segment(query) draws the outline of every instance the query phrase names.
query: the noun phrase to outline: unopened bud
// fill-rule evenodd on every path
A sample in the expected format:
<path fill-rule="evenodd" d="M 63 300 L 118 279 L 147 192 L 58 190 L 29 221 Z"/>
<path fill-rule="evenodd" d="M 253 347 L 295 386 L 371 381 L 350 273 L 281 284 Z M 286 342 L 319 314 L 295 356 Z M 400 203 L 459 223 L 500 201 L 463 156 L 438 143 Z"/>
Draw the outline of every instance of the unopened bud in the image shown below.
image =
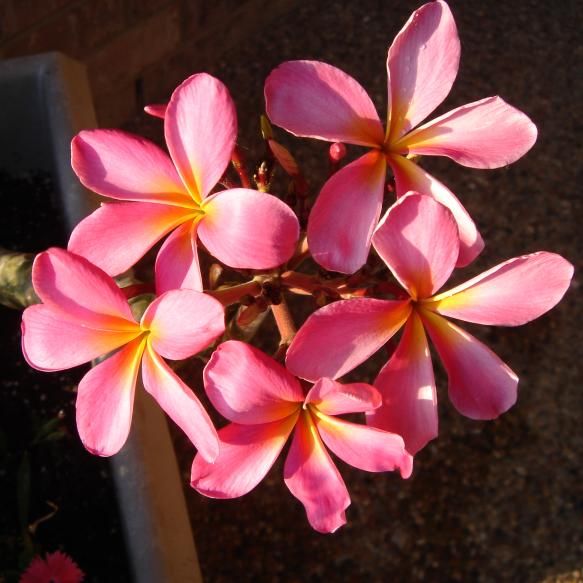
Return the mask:
<path fill-rule="evenodd" d="M 340 162 L 346 155 L 346 146 L 340 142 L 336 142 L 331 145 L 329 149 L 329 156 L 331 161 L 336 164 Z"/>

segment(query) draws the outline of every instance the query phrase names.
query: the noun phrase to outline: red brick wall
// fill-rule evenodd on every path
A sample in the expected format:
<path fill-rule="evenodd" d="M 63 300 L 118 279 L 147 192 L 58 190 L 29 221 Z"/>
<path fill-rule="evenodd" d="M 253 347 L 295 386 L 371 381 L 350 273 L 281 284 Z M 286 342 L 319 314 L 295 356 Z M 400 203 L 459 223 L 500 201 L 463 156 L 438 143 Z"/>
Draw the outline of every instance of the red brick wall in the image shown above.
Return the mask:
<path fill-rule="evenodd" d="M 147 103 L 155 102 L 167 97 L 179 81 L 218 57 L 226 50 L 244 41 L 267 24 L 276 16 L 290 9 L 297 0 L 0 0 L 0 57 L 8 58 L 55 50 L 62 52 L 85 63 L 87 67 L 99 123 L 103 127 L 120 126 L 129 120 Z"/>

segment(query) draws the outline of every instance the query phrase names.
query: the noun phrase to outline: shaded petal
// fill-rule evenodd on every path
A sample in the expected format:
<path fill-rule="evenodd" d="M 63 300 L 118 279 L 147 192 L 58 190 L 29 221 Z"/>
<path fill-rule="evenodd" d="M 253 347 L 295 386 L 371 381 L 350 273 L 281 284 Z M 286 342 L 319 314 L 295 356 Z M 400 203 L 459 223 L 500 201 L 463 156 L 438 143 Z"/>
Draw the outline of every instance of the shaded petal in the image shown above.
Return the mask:
<path fill-rule="evenodd" d="M 453 271 L 459 252 L 459 238 L 457 224 L 451 212 L 433 198 L 415 193 L 410 193 L 397 201 L 387 212 L 378 227 L 373 238 L 374 247 L 395 277 L 414 299 L 429 297 L 445 283 Z"/>
<path fill-rule="evenodd" d="M 205 214 L 198 226 L 198 235 L 209 252 L 216 258 L 230 267 L 256 269 L 269 269 L 282 264 L 293 255 L 299 235 L 299 225 L 296 216 L 288 206 L 274 196 L 248 189 L 238 188 L 217 193 L 205 201 L 204 208 Z"/>
<path fill-rule="evenodd" d="M 237 118 L 234 104 L 228 90 L 221 81 L 205 73 L 193 75 L 187 79 L 174 91 L 166 109 L 164 121 L 166 142 L 171 156 L 184 183 L 193 197 L 199 201 L 205 197 L 217 183 L 228 166 L 235 143 L 237 130 Z"/>
<path fill-rule="evenodd" d="M 393 142 L 414 127 L 429 115 L 447 96 L 452 86 L 458 71 L 460 54 L 460 44 L 454 19 L 447 4 L 441 1 L 427 3 L 416 10 L 396 37 L 389 50 L 387 62 L 387 70 L 389 81 L 389 109 L 390 121 L 389 142 Z"/>
<path fill-rule="evenodd" d="M 197 449 L 203 458 L 212 463 L 219 454 L 219 443 L 217 433 L 211 420 L 203 406 L 191 389 L 177 376 L 159 356 L 148 342 L 142 361 L 142 376 L 145 389 L 150 393 L 166 413 L 184 432 Z"/>
<path fill-rule="evenodd" d="M 68 250 L 83 256 L 112 276 L 118 275 L 132 266 L 161 238 L 180 224 L 194 217 L 189 210 L 178 206 L 144 203 L 106 203 L 79 223 L 72 232 L 68 246 Z"/>
<path fill-rule="evenodd" d="M 373 233 L 380 216 L 382 205 L 386 167 L 384 156 L 379 151 L 371 151 L 334 174 L 324 185 L 310 213 L 307 231 L 309 248 L 314 260 L 326 269 L 346 273 L 353 273 L 366 263 Z"/>
<path fill-rule="evenodd" d="M 511 259 L 436 297 L 424 304 L 428 308 L 441 314 L 467 321 L 481 324 L 515 326 L 529 322 L 547 312 L 559 302 L 569 287 L 574 270 L 572 265 L 560 255 L 547 252 L 540 252 Z"/>
<path fill-rule="evenodd" d="M 448 374 L 449 384 L 449 396 L 455 408 L 461 413 L 469 418 L 483 420 L 494 419 L 509 409 L 516 402 L 518 377 L 505 363 L 486 346 L 466 332 L 440 316 L 424 310 L 421 315 L 426 328 L 436 348 Z"/>
<path fill-rule="evenodd" d="M 401 156 L 390 156 L 388 160 L 394 173 L 397 197 L 400 197 L 410 191 L 415 191 L 430 196 L 448 208 L 452 213 L 458 225 L 460 244 L 459 255 L 455 266 L 462 267 L 474 260 L 484 247 L 484 243 L 475 224 L 466 210 L 454 194 L 436 179 L 414 163 Z"/>
<path fill-rule="evenodd" d="M 133 408 L 135 388 L 139 365 L 145 342 L 142 338 L 138 338 L 90 370 L 80 382 L 76 404 L 76 418 L 78 431 L 82 442 L 91 453 L 102 456 L 110 456 L 118 452 L 124 444 L 129 433 Z"/>
<path fill-rule="evenodd" d="M 226 418 L 240 424 L 249 424 L 266 423 L 283 419 L 299 409 L 299 405 L 304 401 L 304 395 L 299 382 L 280 364 L 256 348 L 239 341 L 232 340 L 221 344 L 214 352 L 203 373 L 206 392 L 215 408 Z"/>
<path fill-rule="evenodd" d="M 314 312 L 301 327 L 289 348 L 286 357 L 286 366 L 294 375 L 313 381 L 326 377 L 335 379 L 350 371 L 363 362 L 391 338 L 405 322 L 411 311 L 411 307 L 408 301 L 397 301 L 360 298 L 334 302 Z"/>
<path fill-rule="evenodd" d="M 51 371 L 68 369 L 90 361 L 122 346 L 137 337 L 141 333 L 137 326 L 135 330 L 105 329 L 95 329 L 82 325 L 73 319 L 64 318 L 63 312 L 54 309 L 49 305 L 34 305 L 24 311 L 22 321 L 22 350 L 26 360 L 34 368 L 45 371 Z"/>
<path fill-rule="evenodd" d="M 160 202 L 166 204 L 191 204 L 192 200 L 188 194 L 169 156 L 156 145 L 138 136 L 117 130 L 106 130 L 99 129 L 82 131 L 74 138 L 71 145 L 71 165 L 84 186 L 107 197 L 131 201 Z"/>
<path fill-rule="evenodd" d="M 329 415 L 339 415 L 349 413 L 365 412 L 372 411 L 381 405 L 382 399 L 380 394 L 375 388 L 368 384 L 364 383 L 357 383 L 343 384 L 328 378 L 322 378 L 317 381 L 310 390 L 305 400 L 305 404 L 313 404 L 323 413 Z"/>
<path fill-rule="evenodd" d="M 196 242 L 196 222 L 188 221 L 174 230 L 164 242 L 159 251 L 155 262 L 156 290 L 159 295 L 170 290 L 186 288 L 202 292 L 203 287 Z"/>
<path fill-rule="evenodd" d="M 36 256 L 33 266 L 32 280 L 35 291 L 43 303 L 63 313 L 63 317 L 75 319 L 79 325 L 84 324 L 95 328 L 116 329 L 137 329 L 137 324 L 134 319 L 128 302 L 123 293 L 109 276 L 84 258 L 59 248 L 52 248 Z"/>
<path fill-rule="evenodd" d="M 193 462 L 191 473 L 191 486 L 206 497 L 226 499 L 240 497 L 252 490 L 265 476 L 279 455 L 296 422 L 297 413 L 286 418 L 274 422 L 256 425 L 241 425 L 233 423 L 218 431 L 221 452 L 215 462 L 210 464 L 197 454 Z"/>
<path fill-rule="evenodd" d="M 537 136 L 537 128 L 525 114 L 508 104 L 501 97 L 494 96 L 462 106 L 443 115 L 419 128 L 395 144 L 394 149 L 413 154 L 446 156 L 465 166 L 486 169 L 496 168 L 510 164 L 524 155 L 535 143 Z"/>
<path fill-rule="evenodd" d="M 333 532 L 346 523 L 345 510 L 350 504 L 350 498 L 342 477 L 323 445 L 309 413 L 305 410 L 298 420 L 292 443 L 284 467 L 284 480 L 292 494 L 304 505 L 308 519 L 312 527 L 319 532 Z"/>
<path fill-rule="evenodd" d="M 413 458 L 405 449 L 405 444 L 401 436 L 378 429 L 353 423 L 315 412 L 313 416 L 314 422 L 323 441 L 330 450 L 346 463 L 364 471 L 377 472 L 399 470 L 403 478 L 407 478 L 412 474 Z"/>
<path fill-rule="evenodd" d="M 225 330 L 224 317 L 224 310 L 220 302 L 214 298 L 201 292 L 186 289 L 169 291 L 155 299 L 147 308 L 143 315 L 141 323 L 142 327 L 150 331 L 149 338 L 152 347 L 157 353 L 166 358 L 176 360 L 185 359 L 199 352 L 211 344 Z"/>
<path fill-rule="evenodd" d="M 354 79 L 339 69 L 320 61 L 285 61 L 271 72 L 266 81 L 265 86 L 266 112 L 271 121 L 297 136 L 317 138 L 333 142 L 337 141 L 375 147 L 383 144 L 383 129 L 374 105 L 363 87 Z"/>
<path fill-rule="evenodd" d="M 382 395 L 383 405 L 367 415 L 367 423 L 375 427 L 401 435 L 404 440 L 407 451 L 414 455 L 438 435 L 438 417 L 436 391 L 433 369 L 428 343 L 420 320 L 416 313 L 412 312 L 398 346 L 388 362 L 381 370 L 374 383 Z"/>

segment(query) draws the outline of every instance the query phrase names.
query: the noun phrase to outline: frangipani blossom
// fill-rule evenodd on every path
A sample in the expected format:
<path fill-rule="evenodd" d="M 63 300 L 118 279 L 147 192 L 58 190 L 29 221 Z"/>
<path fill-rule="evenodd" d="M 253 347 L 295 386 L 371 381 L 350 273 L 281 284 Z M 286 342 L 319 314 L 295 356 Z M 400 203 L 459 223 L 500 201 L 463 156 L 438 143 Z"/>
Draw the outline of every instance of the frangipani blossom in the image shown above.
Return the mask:
<path fill-rule="evenodd" d="M 457 224 L 451 212 L 431 197 L 410 193 L 400 199 L 390 208 L 373 237 L 373 246 L 410 297 L 402 300 L 356 299 L 335 302 L 313 313 L 298 332 L 287 353 L 286 366 L 296 375 L 309 380 L 325 377 L 337 378 L 350 371 L 375 352 L 404 325 L 404 331 L 398 347 L 374 383 L 383 395 L 383 406 L 368 415 L 368 421 L 373 425 L 403 435 L 408 451 L 414 454 L 437 435 L 437 412 L 434 375 L 425 330 L 429 334 L 448 374 L 450 400 L 460 413 L 473 419 L 494 419 L 516 402 L 518 377 L 490 349 L 443 316 L 489 325 L 518 326 L 539 317 L 557 304 L 568 288 L 573 272 L 573 265 L 557 254 L 540 252 L 511 259 L 448 291 L 435 295 L 453 272 L 460 246 Z"/>
<path fill-rule="evenodd" d="M 167 107 L 160 107 L 170 157 L 154 144 L 136 136 L 113 130 L 82 131 L 72 142 L 72 166 L 83 184 L 101 195 L 125 202 L 105 203 L 76 227 L 71 236 L 69 250 L 85 257 L 112 276 L 127 270 L 155 243 L 170 232 L 158 254 L 156 265 L 156 285 L 159 293 L 176 288 L 203 290 L 197 252 L 197 239 L 201 240 L 210 253 L 225 264 L 235 268 L 268 269 L 282 264 L 293 254 L 299 233 L 298 221 L 291 209 L 272 195 L 249 189 L 237 188 L 210 194 L 228 166 L 235 143 L 237 127 L 235 107 L 227 90 L 221 82 L 206 74 L 197 74 L 184 81 L 174 92 Z"/>
<path fill-rule="evenodd" d="M 311 212 L 308 224 L 308 244 L 315 260 L 327 269 L 348 273 L 354 272 L 366 262 L 374 230 L 380 217 L 387 166 L 391 167 L 395 178 L 397 198 L 412 190 L 430 195 L 450 209 L 458 224 L 461 242 L 457 265 L 469 264 L 482 250 L 483 242 L 470 216 L 452 192 L 411 160 L 411 154 L 448 156 L 463 165 L 475 168 L 496 168 L 514 162 L 529 150 L 536 140 L 537 130 L 528 117 L 497 97 L 490 97 L 458 108 L 416 128 L 447 97 L 458 71 L 460 44 L 454 19 L 447 4 L 440 0 L 425 5 L 413 13 L 389 49 L 387 62 L 388 90 L 387 126 L 385 131 L 370 97 L 356 80 L 333 66 L 318 61 L 291 61 L 282 64 L 271 73 L 265 84 L 266 110 L 271 121 L 295 135 L 364 146 L 371 150 L 333 175 L 325 184 Z"/>
<path fill-rule="evenodd" d="M 153 301 L 146 309 L 139 323 L 134 318 L 130 307 L 122 292 L 106 274 L 82 257 L 57 248 L 53 248 L 36 256 L 32 272 L 34 289 L 43 303 L 25 309 L 22 321 L 22 347 L 25 358 L 32 367 L 44 371 L 56 371 L 71 368 L 103 356 L 109 355 L 85 375 L 79 384 L 76 405 L 76 419 L 80 438 L 87 449 L 96 455 L 109 456 L 117 453 L 126 441 L 130 428 L 136 382 L 141 365 L 142 380 L 145 388 L 169 416 L 186 434 L 205 458 L 212 461 L 218 454 L 218 439 L 213 424 L 198 398 L 175 374 L 163 359 L 184 359 L 204 349 L 224 331 L 224 312 L 220 303 L 212 297 L 193 290 L 175 290 L 167 292 Z"/>
<path fill-rule="evenodd" d="M 335 465 L 327 452 L 326 447 L 347 463 L 363 470 L 377 472 L 399 469 L 403 478 L 408 478 L 412 470 L 412 458 L 405 450 L 402 438 L 397 435 L 337 418 L 340 414 L 372 411 L 381 404 L 380 394 L 372 386 L 362 383 L 344 385 L 327 378 L 320 378 L 305 395 L 299 380 L 282 366 L 255 348 L 238 341 L 229 341 L 220 345 L 213 354 L 204 372 L 205 389 L 211 401 L 220 413 L 233 422 L 219 431 L 220 455 L 211 465 L 199 455 L 194 458 L 190 484 L 202 494 L 214 498 L 235 498 L 248 493 L 262 480 L 274 463 L 295 427 L 293 440 L 285 462 L 284 479 L 292 494 L 303 503 L 311 526 L 321 532 L 333 532 L 346 522 L 344 510 L 350 505 L 349 493 Z"/>

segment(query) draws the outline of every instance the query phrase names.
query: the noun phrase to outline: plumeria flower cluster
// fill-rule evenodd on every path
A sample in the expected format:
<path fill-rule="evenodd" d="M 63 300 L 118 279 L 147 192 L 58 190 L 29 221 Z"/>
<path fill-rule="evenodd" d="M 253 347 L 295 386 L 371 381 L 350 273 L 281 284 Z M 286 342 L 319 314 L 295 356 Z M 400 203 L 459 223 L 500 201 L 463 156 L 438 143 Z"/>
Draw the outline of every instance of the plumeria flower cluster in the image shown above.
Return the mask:
<path fill-rule="evenodd" d="M 440 291 L 455 269 L 472 262 L 485 245 L 475 224 L 456 196 L 417 163 L 420 155 L 445 156 L 472 168 L 496 168 L 517 160 L 532 147 L 538 131 L 528 117 L 498 97 L 485 98 L 424 122 L 449 93 L 458 70 L 461 47 L 449 5 L 436 0 L 416 10 L 388 49 L 388 110 L 385 128 L 365 90 L 356 80 L 329 64 L 313 61 L 286 61 L 270 74 L 264 87 L 268 120 L 297 136 L 329 140 L 331 175 L 314 197 L 292 154 L 275 140 L 269 121 L 261 122 L 268 156 L 257 168 L 252 184 L 236 143 L 237 123 L 234 103 L 222 81 L 203 73 L 192 75 L 173 92 L 168 104 L 148 106 L 147 112 L 163 120 L 167 152 L 142 138 L 115 130 L 82 131 L 72 142 L 72 166 L 83 184 L 109 200 L 74 229 L 67 250 L 53 248 L 36 256 L 32 279 L 41 304 L 26 308 L 23 317 L 23 351 L 30 365 L 41 370 L 61 370 L 91 361 L 95 364 L 78 386 L 77 422 L 80 438 L 90 452 L 108 457 L 121 449 L 128 438 L 137 379 L 197 448 L 191 471 L 191 486 L 206 497 L 233 498 L 246 494 L 263 479 L 289 441 L 282 475 L 287 488 L 303 505 L 312 528 L 331 533 L 344 524 L 350 495 L 329 451 L 345 463 L 369 472 L 399 471 L 404 479 L 412 474 L 413 456 L 438 435 L 437 396 L 429 338 L 448 374 L 450 400 L 460 413 L 473 419 L 495 419 L 516 403 L 518 378 L 490 349 L 449 319 L 489 325 L 516 326 L 534 320 L 557 304 L 569 287 L 574 269 L 566 259 L 546 251 L 510 259 L 447 291 Z M 342 379 L 402 330 L 398 345 L 375 379 L 348 383 Z M 112 278 L 131 268 L 161 240 L 155 261 L 153 286 L 120 288 Z M 167 362 L 196 356 L 208 361 L 194 391 Z M 260 326 L 267 309 L 273 313 L 281 338 L 271 357 L 257 347 L 269 344 Z M 315 298 L 315 309 L 298 329 L 288 302 L 293 295 Z M 217 429 L 195 393 L 202 385 L 213 408 L 228 421 Z M 271 181 L 278 166 L 289 176 L 289 186 L 281 197 Z M 364 154 L 342 167 L 346 144 L 367 148 Z M 156 290 L 148 306 L 138 311 L 134 296 L 145 289 Z M 198 254 L 201 249 L 215 261 L 208 275 Z M 393 182 L 397 201 L 384 201 L 388 181 Z M 308 229 L 299 229 L 305 215 Z"/>

